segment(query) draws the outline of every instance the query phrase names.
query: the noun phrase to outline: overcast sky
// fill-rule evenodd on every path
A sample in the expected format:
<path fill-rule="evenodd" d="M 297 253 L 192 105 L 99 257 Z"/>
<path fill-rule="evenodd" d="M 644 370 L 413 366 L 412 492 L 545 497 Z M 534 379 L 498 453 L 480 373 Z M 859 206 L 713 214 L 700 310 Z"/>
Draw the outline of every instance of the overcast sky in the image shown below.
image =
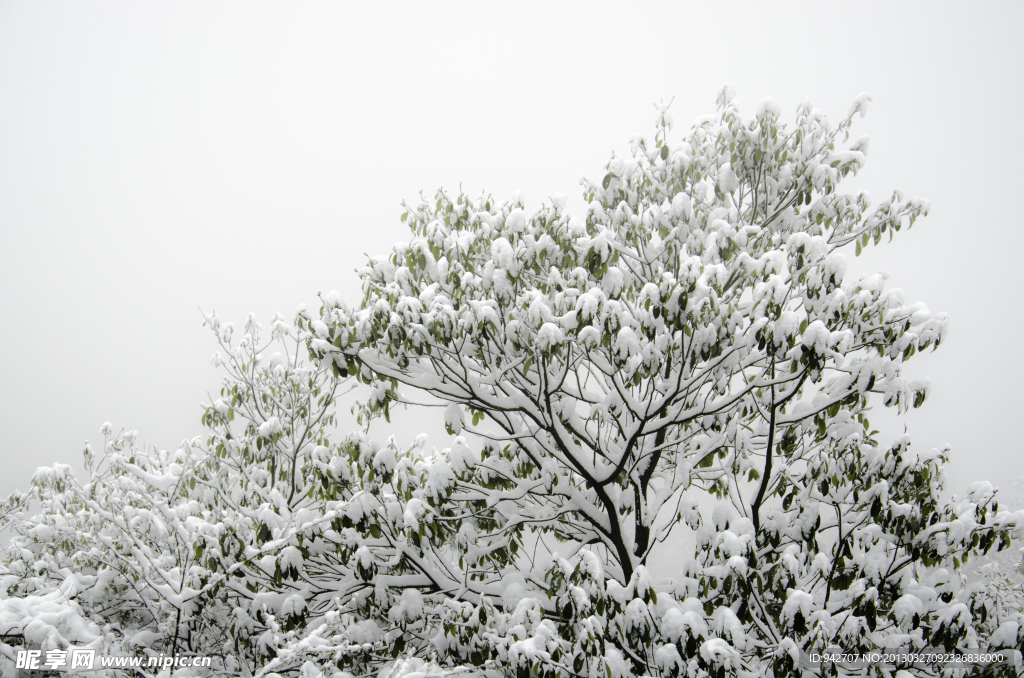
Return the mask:
<path fill-rule="evenodd" d="M 852 261 L 850 274 L 888 269 L 891 285 L 951 316 L 951 333 L 939 351 L 910 361 L 907 373 L 932 378 L 933 394 L 925 407 L 902 419 L 878 416 L 889 434 L 906 425 L 918 449 L 951 444 L 950 489 L 962 493 L 968 482 L 987 478 L 998 484 L 1024 474 L 1020 427 L 1022 411 L 1021 221 L 1022 3 L 953 3 L 762 3 L 564 4 L 354 5 L 246 2 L 208 3 L 0 2 L 0 422 L 2 430 L 0 493 L 26 487 L 34 467 L 60 460 L 79 468 L 84 440 L 96 442 L 102 422 L 139 430 L 140 438 L 165 448 L 200 433 L 201 402 L 220 380 L 208 361 L 216 346 L 198 307 L 237 321 L 317 305 L 316 294 L 334 289 L 358 303 L 357 265 L 406 237 L 399 203 L 442 187 L 489 190 L 500 199 L 521 188 L 531 208 L 554 193 L 569 193 L 569 210 L 580 209 L 579 176 L 598 177 L 612 150 L 624 151 L 631 133 L 652 133 L 655 101 L 672 98 L 677 136 L 699 115 L 711 112 L 722 83 L 733 82 L 746 114 L 766 95 L 777 99 L 789 116 L 805 97 L 838 121 L 859 93 L 868 91 L 875 101 L 854 132 L 872 137 L 867 167 L 852 189 L 866 188 L 878 202 L 894 188 L 932 199 L 932 214 L 893 242 Z"/>

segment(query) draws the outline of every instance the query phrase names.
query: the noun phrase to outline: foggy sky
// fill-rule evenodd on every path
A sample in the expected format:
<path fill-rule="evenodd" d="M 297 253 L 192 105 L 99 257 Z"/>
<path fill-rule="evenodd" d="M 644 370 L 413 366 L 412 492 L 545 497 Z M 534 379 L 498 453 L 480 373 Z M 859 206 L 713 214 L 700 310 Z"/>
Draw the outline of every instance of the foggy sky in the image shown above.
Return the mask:
<path fill-rule="evenodd" d="M 98 443 L 101 423 L 139 430 L 140 439 L 165 448 L 202 433 L 200 404 L 220 381 L 209 360 L 216 346 L 198 308 L 241 323 L 251 310 L 264 320 L 304 303 L 316 310 L 318 293 L 338 289 L 353 306 L 360 300 L 355 267 L 406 237 L 400 203 L 443 186 L 507 198 L 521 188 L 531 209 L 556 192 L 569 194 L 569 211 L 581 209 L 579 176 L 599 177 L 612 151 L 624 152 L 631 133 L 653 134 L 654 101 L 672 99 L 677 139 L 698 115 L 712 113 L 718 88 L 731 81 L 746 115 L 767 95 L 779 100 L 788 118 L 805 97 L 838 122 L 859 92 L 869 92 L 875 100 L 853 133 L 872 137 L 866 169 L 845 191 L 866 188 L 877 203 L 897 187 L 932 200 L 932 214 L 891 243 L 850 261 L 849 275 L 888 269 L 891 286 L 951 317 L 951 332 L 939 350 L 910 360 L 907 375 L 931 377 L 933 390 L 927 406 L 902 418 L 872 415 L 888 436 L 906 426 L 918 450 L 951 444 L 950 488 L 959 493 L 975 479 L 1000 483 L 1024 474 L 1018 423 L 1024 362 L 1017 340 L 1024 328 L 1018 287 L 1024 238 L 1019 207 L 1022 93 L 1019 3 L 837 4 L 669 3 L 658 5 L 515 3 L 503 9 L 475 4 L 370 8 L 313 3 L 143 3 L 0 2 L 0 354 L 1 494 L 26 487 L 34 467 L 59 461 L 80 469 L 83 441 Z M 433 445 L 448 446 L 442 427 L 424 421 Z M 418 432 L 404 425 L 396 434 L 402 441 Z M 392 432 L 377 423 L 371 433 L 382 438 Z"/>

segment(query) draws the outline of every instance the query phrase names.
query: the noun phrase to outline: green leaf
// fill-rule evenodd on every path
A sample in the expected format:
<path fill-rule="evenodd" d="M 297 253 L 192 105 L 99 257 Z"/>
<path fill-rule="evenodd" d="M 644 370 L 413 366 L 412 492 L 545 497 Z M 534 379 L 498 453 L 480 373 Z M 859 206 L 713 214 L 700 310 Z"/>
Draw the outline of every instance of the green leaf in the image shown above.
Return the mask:
<path fill-rule="evenodd" d="M 606 174 L 602 182 L 603 189 L 608 189 L 611 182 L 614 178 L 618 178 L 614 174 L 609 172 L 610 173 Z"/>

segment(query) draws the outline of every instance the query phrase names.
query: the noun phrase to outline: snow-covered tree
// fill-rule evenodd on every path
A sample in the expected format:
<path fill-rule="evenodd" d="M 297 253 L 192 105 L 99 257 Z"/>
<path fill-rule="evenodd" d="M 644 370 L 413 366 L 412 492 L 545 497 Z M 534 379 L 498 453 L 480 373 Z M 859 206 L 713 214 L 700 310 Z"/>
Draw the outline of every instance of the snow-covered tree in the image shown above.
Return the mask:
<path fill-rule="evenodd" d="M 111 653 L 215 654 L 222 672 L 250 674 L 276 653 L 274 644 L 304 623 L 309 611 L 333 605 L 333 598 L 295 582 L 331 566 L 331 554 L 320 558 L 321 545 L 307 543 L 332 526 L 334 500 L 345 492 L 346 483 L 328 472 L 325 459 L 340 449 L 326 439 L 335 422 L 334 401 L 342 384 L 326 369 L 300 361 L 307 318 L 299 312 L 294 328 L 275 317 L 269 342 L 263 343 L 261 329 L 251 317 L 240 340 L 233 344 L 234 327 L 213 316 L 207 317 L 225 351 L 213 361 L 227 372 L 219 399 L 210 404 L 201 418 L 212 434 L 206 441 L 188 440 L 173 454 L 137 445 L 134 432 L 116 434 L 105 424 L 103 453 L 85 449 L 86 482 L 81 484 L 64 464 L 37 472 L 28 495 L 12 495 L 8 515 L 18 535 L 7 549 L 0 586 L 10 599 L 0 602 L 0 633 L 42 646 L 86 645 Z M 27 498 L 39 502 L 37 515 L 27 514 Z M 334 594 L 332 571 L 324 584 Z"/>
<path fill-rule="evenodd" d="M 1010 549 L 994 551 L 970 560 L 965 570 L 969 585 L 982 585 L 986 587 L 988 595 L 994 599 L 999 609 L 1006 613 L 1020 612 L 1024 610 L 1024 545 L 1016 539 Z M 1024 477 L 1002 482 L 1000 488 L 1000 505 L 1012 511 L 1024 510 Z"/>
<path fill-rule="evenodd" d="M 726 88 L 715 112 L 674 141 L 668 111 L 659 107 L 655 138 L 633 140 L 631 158 L 613 158 L 599 183 L 585 183 L 586 215 L 569 216 L 560 197 L 530 216 L 519 203 L 441 193 L 404 214 L 413 238 L 363 270 L 364 301 L 352 310 L 335 293 L 326 296 L 318 319 L 302 309 L 291 326 L 276 318 L 267 344 L 253 319 L 235 341 L 232 326 L 208 317 L 222 345 L 225 385 L 202 417 L 209 434 L 167 454 L 107 429 L 104 453 L 86 452 L 88 478 L 80 483 L 66 467 L 39 470 L 28 495 L 14 495 L 0 510 L 15 534 L 0 563 L 0 652 L 9 658 L 16 644 L 90 645 L 106 652 L 216 654 L 215 674 L 324 676 L 481 674 L 545 678 L 653 676 L 797 675 L 801 653 L 836 646 L 850 652 L 887 648 L 1020 648 L 1024 617 L 991 587 L 971 585 L 960 568 L 976 554 L 1005 548 L 1024 516 L 1001 509 L 985 483 L 955 505 L 941 499 L 945 452 L 913 453 L 906 435 L 884 445 L 866 419 L 871 406 L 916 407 L 924 403 L 929 385 L 901 377 L 902 362 L 942 341 L 946 319 L 886 288 L 883 274 L 846 281 L 844 253 L 908 227 L 928 205 L 897 193 L 872 211 L 866 194 L 844 195 L 838 185 L 863 165 L 866 141 L 849 142 L 849 128 L 865 97 L 837 127 L 805 103 L 789 127 L 772 100 L 744 119 Z M 437 405 L 454 440 L 443 450 L 373 441 L 366 432 L 335 435 L 337 398 L 357 380 L 368 385 L 369 397 L 356 408 L 363 421 L 394 415 L 393 403 Z M 646 567 L 653 550 L 689 529 L 697 548 L 670 578 L 655 580 Z M 919 676 L 953 670 L 918 665 Z"/>
<path fill-rule="evenodd" d="M 371 415 L 424 393 L 445 403 L 448 426 L 482 441 L 480 462 L 458 475 L 458 494 L 488 513 L 479 545 L 498 550 L 518 542 L 555 552 L 547 537 L 569 543 L 559 553 L 581 555 L 578 566 L 564 564 L 565 590 L 534 574 L 526 590 L 547 591 L 544 613 L 562 624 L 547 650 L 557 647 L 566 671 L 591 675 L 597 665 L 638 674 L 661 671 L 784 669 L 791 651 L 834 644 L 854 652 L 894 644 L 952 646 L 982 642 L 998 623 L 975 593 L 961 589 L 958 568 L 971 553 L 1007 546 L 1010 515 L 999 511 L 990 487 L 976 487 L 968 502 L 953 507 L 940 500 L 942 452 L 913 453 L 905 436 L 883 447 L 866 418 L 873 403 L 904 410 L 924 403 L 929 383 L 902 377 L 902 362 L 942 341 L 947 319 L 885 287 L 884 273 L 846 281 L 846 256 L 912 225 L 928 208 L 927 201 L 895 193 L 872 210 L 866 193 L 844 194 L 839 185 L 863 166 L 868 140 L 848 141 L 852 120 L 869 102 L 862 96 L 838 126 L 807 104 L 799 106 L 794 127 L 783 124 L 779 104 L 766 99 L 751 118 L 742 118 L 727 87 L 714 115 L 701 120 L 680 140 L 672 141 L 669 112 L 659 108 L 655 138 L 633 140 L 631 158 L 613 158 L 600 182 L 584 182 L 585 215 L 571 216 L 560 197 L 530 216 L 519 203 L 440 192 L 403 215 L 414 236 L 363 270 L 364 302 L 354 315 L 326 303 L 318 354 L 376 385 L 366 408 Z M 681 520 L 697 530 L 697 551 L 674 592 L 694 605 L 693 625 L 678 633 L 668 610 L 643 600 L 643 615 L 630 607 L 646 589 L 645 561 Z M 487 567 L 463 584 L 460 570 L 428 572 L 440 590 L 460 588 L 494 601 L 521 559 L 503 568 Z M 575 588 L 595 554 L 622 598 L 626 616 L 617 630 L 612 611 L 593 602 L 604 591 Z M 708 525 L 697 508 L 707 494 L 719 501 Z M 558 670 L 559 661 L 530 655 L 532 670 Z"/>

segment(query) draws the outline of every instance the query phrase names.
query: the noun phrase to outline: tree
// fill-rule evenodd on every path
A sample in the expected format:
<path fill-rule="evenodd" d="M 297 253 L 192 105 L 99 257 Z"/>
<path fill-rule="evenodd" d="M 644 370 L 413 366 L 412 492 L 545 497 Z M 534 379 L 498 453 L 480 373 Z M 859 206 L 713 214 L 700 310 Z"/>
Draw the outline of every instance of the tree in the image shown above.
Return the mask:
<path fill-rule="evenodd" d="M 860 249 L 910 225 L 928 206 L 898 193 L 872 211 L 866 194 L 842 195 L 837 185 L 863 165 L 866 141 L 848 142 L 853 116 L 867 107 L 863 96 L 838 127 L 805 103 L 789 128 L 770 99 L 744 120 L 726 88 L 715 113 L 673 142 L 669 113 L 660 106 L 654 140 L 635 139 L 630 159 L 612 158 L 600 184 L 585 183 L 586 216 L 568 216 L 562 198 L 528 216 L 521 203 L 440 193 L 403 214 L 413 238 L 362 270 L 364 301 L 351 311 L 336 294 L 326 295 L 318 319 L 301 309 L 291 327 L 277 317 L 270 333 L 283 352 L 273 353 L 253 319 L 235 344 L 230 326 L 208 317 L 223 346 L 224 387 L 202 416 L 210 435 L 169 454 L 138 446 L 131 434 L 108 435 L 103 456 L 86 452 L 89 480 L 80 484 L 65 467 L 39 471 L 29 495 L 43 510 L 33 516 L 22 494 L 0 507 L 17 534 L 2 557 L 0 635 L 49 647 L 88 643 L 104 651 L 152 654 L 201 651 L 220 655 L 212 673 L 312 676 L 462 672 L 554 678 L 642 676 L 798 675 L 801 651 L 1021 647 L 1024 616 L 960 575 L 960 567 L 975 554 L 1005 548 L 1024 516 L 999 509 L 992 487 L 982 484 L 956 506 L 941 500 L 943 452 L 913 453 L 906 435 L 883 447 L 866 416 L 876 400 L 901 411 L 924 404 L 929 385 L 901 377 L 902 362 L 942 341 L 946 319 L 884 287 L 884 275 L 846 282 L 843 249 Z M 441 405 L 453 442 L 442 451 L 375 442 L 365 433 L 333 435 L 337 398 L 355 380 L 370 387 L 359 417 L 391 419 L 394 403 Z M 652 550 L 681 529 L 695 530 L 698 548 L 675 580 L 654 581 L 645 566 Z M 921 675 L 953 667 L 913 667 Z"/>
<path fill-rule="evenodd" d="M 403 214 L 414 237 L 362 271 L 365 300 L 354 317 L 325 305 L 318 354 L 378 385 L 368 411 L 388 413 L 389 403 L 407 401 L 396 386 L 411 387 L 450 404 L 445 414 L 456 432 L 471 415 L 473 433 L 486 440 L 482 463 L 502 463 L 501 484 L 465 481 L 464 494 L 494 512 L 493 544 L 547 534 L 599 554 L 618 585 L 633 585 L 652 549 L 681 520 L 700 525 L 693 497 L 708 492 L 721 502 L 712 526 L 702 531 L 686 594 L 698 596 L 707 612 L 730 609 L 748 635 L 737 647 L 755 658 L 795 637 L 803 649 L 819 641 L 837 642 L 848 650 L 871 648 L 879 629 L 917 631 L 926 642 L 953 647 L 967 632 L 967 622 L 951 622 L 927 609 L 908 621 L 897 617 L 910 583 L 941 565 L 954 570 L 974 551 L 1008 543 L 992 494 L 980 488 L 966 513 L 940 501 L 942 453 L 912 454 L 906 436 L 881 449 L 866 417 L 873 397 L 901 411 L 924 404 L 929 384 L 901 377 L 902 362 L 941 342 L 947 318 L 888 289 L 881 274 L 846 283 L 844 254 L 910 227 L 929 203 L 898 192 L 871 211 L 867 194 L 843 195 L 838 184 L 863 166 L 867 140 L 848 142 L 853 116 L 866 110 L 868 97 L 859 98 L 846 118 L 835 127 L 807 103 L 798 108 L 795 128 L 782 125 L 779 105 L 767 99 L 748 120 L 739 116 L 730 90 L 724 89 L 715 115 L 698 122 L 680 142 L 670 142 L 671 120 L 661 107 L 654 140 L 634 139 L 631 159 L 612 158 L 600 184 L 584 182 L 585 217 L 569 216 L 559 198 L 529 217 L 520 204 L 442 193 Z M 638 675 L 657 666 L 657 659 L 631 652 L 622 644 Z M 501 577 L 485 577 L 474 589 L 480 596 L 495 595 Z"/>
<path fill-rule="evenodd" d="M 221 672 L 250 674 L 273 654 L 277 635 L 303 626 L 307 610 L 325 607 L 316 590 L 296 583 L 331 567 L 331 554 L 318 559 L 304 541 L 330 528 L 334 514 L 323 506 L 344 490 L 344 479 L 324 483 L 327 434 L 334 422 L 334 401 L 342 384 L 325 369 L 300 362 L 306 320 L 300 311 L 293 327 L 275 317 L 269 342 L 251 316 L 239 341 L 233 342 L 234 326 L 213 315 L 206 317 L 224 351 L 213 360 L 226 374 L 220 397 L 206 408 L 201 422 L 211 430 L 207 441 L 188 440 L 173 454 L 138 445 L 134 431 L 115 434 L 108 423 L 102 429 L 106 444 L 101 455 L 85 449 L 86 483 L 79 483 L 65 464 L 38 471 L 30 497 L 39 502 L 40 513 L 29 518 L 25 494 L 8 499 L 17 536 L 6 551 L 3 586 L 15 603 L 0 606 L 0 632 L 56 649 L 79 643 L 113 654 L 214 654 Z"/>

